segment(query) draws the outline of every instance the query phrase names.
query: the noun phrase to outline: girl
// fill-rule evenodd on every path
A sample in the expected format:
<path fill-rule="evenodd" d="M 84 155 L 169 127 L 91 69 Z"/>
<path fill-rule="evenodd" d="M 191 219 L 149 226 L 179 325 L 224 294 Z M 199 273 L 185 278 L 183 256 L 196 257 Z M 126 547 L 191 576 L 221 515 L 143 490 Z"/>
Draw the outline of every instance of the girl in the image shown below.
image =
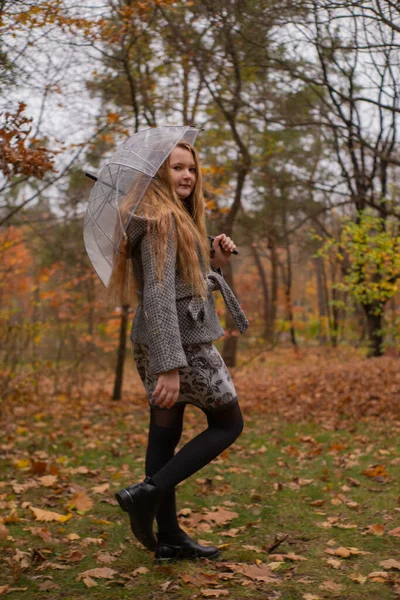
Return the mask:
<path fill-rule="evenodd" d="M 116 259 L 109 290 L 120 293 L 128 280 L 128 293 L 135 289 L 139 302 L 131 332 L 136 366 L 147 392 L 150 408 L 150 424 L 146 457 L 146 477 L 143 482 L 120 490 L 116 495 L 119 505 L 130 517 L 131 529 L 138 540 L 149 549 L 154 550 L 156 561 L 218 557 L 217 547 L 202 546 L 193 541 L 179 526 L 176 513 L 175 486 L 199 470 L 232 444 L 242 431 L 243 421 L 234 386 L 223 360 L 212 342 L 224 334 L 216 314 L 212 291 L 219 289 L 240 331 L 244 333 L 248 323 L 235 297 L 219 271 L 235 249 L 233 241 L 223 233 L 213 239 L 210 259 L 210 242 L 206 235 L 204 202 L 199 160 L 195 149 L 186 142 L 179 142 L 162 165 L 128 224 L 126 249 Z M 181 436 L 184 412 L 187 403 L 195 405 L 205 413 L 209 427 L 174 454 Z M 123 213 L 126 217 L 134 203 L 134 192 L 126 197 Z M 153 533 L 154 517 L 158 523 L 157 541 Z M 130 255 L 132 267 L 125 273 L 126 263 Z"/>

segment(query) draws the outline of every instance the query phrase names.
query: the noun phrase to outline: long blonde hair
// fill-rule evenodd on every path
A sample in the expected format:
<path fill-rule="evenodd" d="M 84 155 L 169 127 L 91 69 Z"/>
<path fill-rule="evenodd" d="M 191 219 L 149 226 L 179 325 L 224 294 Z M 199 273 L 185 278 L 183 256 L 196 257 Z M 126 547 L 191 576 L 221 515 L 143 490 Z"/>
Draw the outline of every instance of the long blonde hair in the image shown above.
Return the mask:
<path fill-rule="evenodd" d="M 190 284 L 195 295 L 205 297 L 206 292 L 203 269 L 209 269 L 209 243 L 207 237 L 205 219 L 205 205 L 202 188 L 202 180 L 199 157 L 195 148 L 183 140 L 175 146 L 191 151 L 196 167 L 196 180 L 194 188 L 188 198 L 181 200 L 173 189 L 169 168 L 169 156 L 163 163 L 147 189 L 135 211 L 136 215 L 146 218 L 148 232 L 156 232 L 157 243 L 151 248 L 157 267 L 157 277 L 161 282 L 165 263 L 168 238 L 176 235 L 178 264 L 184 280 Z M 122 240 L 115 254 L 112 274 L 107 290 L 108 300 L 114 305 L 132 305 L 136 299 L 136 284 L 130 262 L 129 228 L 128 224 L 128 236 Z M 120 208 L 123 224 L 129 223 L 131 210 L 137 203 L 137 186 L 129 191 Z"/>

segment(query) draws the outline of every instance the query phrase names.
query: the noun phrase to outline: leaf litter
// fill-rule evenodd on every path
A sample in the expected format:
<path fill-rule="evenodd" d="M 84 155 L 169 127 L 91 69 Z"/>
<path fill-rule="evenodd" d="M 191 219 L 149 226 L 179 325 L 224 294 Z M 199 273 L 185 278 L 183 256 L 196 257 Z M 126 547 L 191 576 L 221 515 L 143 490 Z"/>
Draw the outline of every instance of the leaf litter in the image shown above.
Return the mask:
<path fill-rule="evenodd" d="M 179 565 L 186 578 L 160 578 L 159 585 L 167 594 L 182 586 L 195 586 L 204 597 L 227 597 L 236 586 L 259 589 L 285 588 L 290 585 L 314 585 L 303 597 L 321 597 L 325 594 L 340 594 L 340 585 L 397 587 L 399 557 L 384 550 L 374 553 L 367 542 L 400 538 L 400 528 L 396 526 L 394 507 L 380 515 L 373 511 L 374 494 L 390 492 L 398 472 L 396 448 L 357 432 L 350 437 L 334 432 L 325 441 L 320 432 L 328 432 L 340 422 L 350 423 L 368 413 L 365 401 L 340 403 L 341 389 L 330 388 L 329 379 L 335 369 L 344 377 L 349 370 L 336 364 L 308 383 L 313 395 L 324 384 L 333 394 L 333 402 L 314 404 L 300 392 L 312 370 L 310 366 L 290 368 L 286 375 L 298 391 L 298 402 L 290 398 L 295 420 L 301 416 L 302 406 L 312 408 L 308 416 L 323 426 L 311 433 L 283 433 L 281 416 L 290 422 L 289 405 L 283 397 L 287 388 L 278 373 L 271 395 L 279 393 L 283 403 L 275 404 L 268 420 L 259 416 L 267 411 L 271 396 L 264 385 L 270 374 L 257 376 L 257 396 L 252 402 L 258 418 L 248 429 L 247 437 L 214 463 L 211 471 L 194 485 L 208 496 L 206 510 L 193 500 L 180 511 L 181 525 L 198 540 L 201 532 L 209 536 L 205 542 L 226 545 L 226 562 L 200 565 Z M 132 400 L 128 398 L 117 406 L 103 397 L 95 404 L 89 398 L 62 404 L 62 416 L 56 402 L 39 410 L 47 419 L 46 427 L 40 426 L 41 435 L 48 427 L 60 440 L 55 451 L 42 448 L 28 449 L 35 439 L 38 408 L 30 404 L 7 421 L 8 440 L 2 448 L 10 465 L 6 481 L 0 482 L 0 505 L 4 514 L 0 521 L 0 539 L 7 551 L 7 564 L 14 574 L 13 583 L 6 578 L 3 594 L 17 587 L 22 573 L 33 570 L 39 575 L 53 571 L 55 582 L 38 581 L 38 589 L 52 591 L 64 581 L 56 575 L 71 572 L 90 596 L 90 589 L 109 583 L 135 588 L 152 573 L 164 573 L 146 560 L 145 566 L 132 563 L 128 570 L 123 558 L 127 551 L 140 558 L 146 556 L 126 531 L 126 522 L 116 507 L 111 494 L 123 481 L 139 481 L 143 470 L 144 411 L 136 406 L 136 416 L 132 415 Z M 296 531 L 296 523 L 279 516 L 269 523 L 267 504 L 277 501 L 281 493 L 300 505 L 314 532 L 310 538 Z M 325 569 L 326 578 L 315 587 L 311 575 L 315 565 L 311 542 L 324 539 L 325 530 L 337 531 L 339 543 L 326 544 L 329 558 L 319 557 L 318 570 Z M 66 440 L 65 422 L 75 423 L 77 413 L 89 424 L 82 436 L 70 429 Z M 118 542 L 123 548 L 108 541 L 109 532 L 122 523 L 126 532 Z M 118 422 L 125 421 L 127 446 L 119 455 Z M 186 440 L 198 429 L 197 417 L 189 415 Z M 79 573 L 79 563 L 83 558 L 92 560 L 93 568 Z M 245 496 L 237 496 L 235 482 L 245 481 Z M 272 552 L 273 540 L 282 538 L 282 553 Z M 52 561 L 48 544 L 55 544 L 62 549 Z M 98 469 L 99 459 L 84 459 L 92 453 L 102 452 L 102 469 Z M 281 537 L 276 532 L 279 518 L 288 533 Z M 336 571 L 343 577 L 338 584 L 330 578 Z M 369 417 L 368 428 L 380 430 Z M 319 473 L 312 465 L 326 463 Z M 135 462 L 128 460 L 128 448 L 135 457 Z M 243 390 L 243 406 L 246 411 L 246 394 Z M 252 436 L 263 438 L 258 446 Z M 276 463 L 271 458 L 271 451 L 276 452 Z M 397 428 L 395 420 L 391 423 L 393 432 Z M 239 370 L 234 380 L 242 378 Z M 37 541 L 34 554 L 30 548 Z M 16 433 L 19 426 L 25 433 Z M 322 522 L 320 539 L 318 527 Z"/>

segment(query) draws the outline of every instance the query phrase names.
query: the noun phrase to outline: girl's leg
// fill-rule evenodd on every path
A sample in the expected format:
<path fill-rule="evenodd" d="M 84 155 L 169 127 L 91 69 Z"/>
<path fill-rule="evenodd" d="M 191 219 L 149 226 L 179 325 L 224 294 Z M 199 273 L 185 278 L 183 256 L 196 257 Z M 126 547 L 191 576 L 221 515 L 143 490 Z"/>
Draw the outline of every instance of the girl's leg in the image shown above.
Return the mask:
<path fill-rule="evenodd" d="M 180 439 L 182 433 L 185 404 L 178 403 L 170 409 L 164 409 L 150 408 L 150 424 L 146 457 L 146 475 L 153 477 L 174 455 L 175 449 Z M 173 487 L 168 490 L 161 505 L 158 510 L 156 516 L 158 527 L 158 538 L 172 540 L 181 532 L 178 522 L 176 511 L 175 488 Z"/>
<path fill-rule="evenodd" d="M 243 430 L 243 420 L 239 404 L 236 403 L 227 407 L 210 410 L 203 409 L 207 417 L 208 428 L 190 441 L 159 470 L 151 478 L 153 485 L 162 490 L 168 490 L 195 473 L 220 454 L 234 442 Z"/>

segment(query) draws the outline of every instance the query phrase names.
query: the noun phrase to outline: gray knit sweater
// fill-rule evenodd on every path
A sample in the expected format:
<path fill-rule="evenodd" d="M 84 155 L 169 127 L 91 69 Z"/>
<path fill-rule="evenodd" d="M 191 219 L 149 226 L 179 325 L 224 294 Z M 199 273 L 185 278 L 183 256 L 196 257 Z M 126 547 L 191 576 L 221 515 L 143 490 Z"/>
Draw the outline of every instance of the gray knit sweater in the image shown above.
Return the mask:
<path fill-rule="evenodd" d="M 130 337 L 133 342 L 148 345 L 151 373 L 155 374 L 186 366 L 187 362 L 183 346 L 190 344 L 211 342 L 222 336 L 224 332 L 216 313 L 212 291 L 220 290 L 238 328 L 242 334 L 247 328 L 248 322 L 237 300 L 221 274 L 215 271 L 204 273 L 208 291 L 207 300 L 194 296 L 190 285 L 184 281 L 177 262 L 177 242 L 175 236 L 171 236 L 168 241 L 164 271 L 162 281 L 158 282 L 156 267 L 151 250 L 156 233 L 148 232 L 146 218 L 133 216 L 127 231 L 130 247 L 133 273 L 138 285 L 138 306 L 133 323 Z"/>

